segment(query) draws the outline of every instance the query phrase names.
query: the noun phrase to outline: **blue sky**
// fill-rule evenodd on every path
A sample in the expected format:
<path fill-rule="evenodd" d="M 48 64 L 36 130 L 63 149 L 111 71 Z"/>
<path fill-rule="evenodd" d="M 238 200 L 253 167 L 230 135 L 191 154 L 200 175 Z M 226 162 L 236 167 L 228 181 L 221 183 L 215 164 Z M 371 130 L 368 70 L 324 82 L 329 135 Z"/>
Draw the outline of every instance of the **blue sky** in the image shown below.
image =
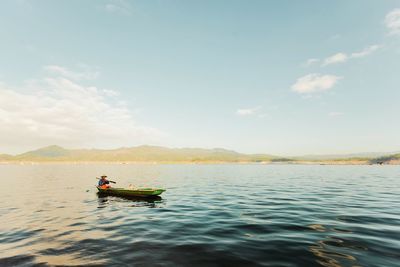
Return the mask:
<path fill-rule="evenodd" d="M 400 5 L 399 1 L 144 1 L 19 1 L 0 2 L 0 153 L 17 153 L 42 146 L 56 144 L 71 148 L 84 147 L 110 148 L 148 144 L 176 147 L 222 147 L 248 153 L 263 153 L 287 155 L 350 153 L 372 151 L 400 151 L 400 74 Z"/>

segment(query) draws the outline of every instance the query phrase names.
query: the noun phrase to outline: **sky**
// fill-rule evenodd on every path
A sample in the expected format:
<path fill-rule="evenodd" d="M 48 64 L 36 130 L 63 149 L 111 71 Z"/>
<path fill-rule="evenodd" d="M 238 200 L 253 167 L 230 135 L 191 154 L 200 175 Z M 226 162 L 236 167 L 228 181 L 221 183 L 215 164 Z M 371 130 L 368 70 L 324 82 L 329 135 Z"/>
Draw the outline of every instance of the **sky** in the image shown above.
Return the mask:
<path fill-rule="evenodd" d="M 280 155 L 335 154 L 366 152 L 388 152 L 400 150 L 400 6 L 399 0 L 278 1 L 212 0 L 196 1 L 154 0 L 132 1 L 120 0 L 86 1 L 75 0 L 53 1 L 6 0 L 0 2 L 0 152 L 14 154 L 54 144 L 69 148 L 110 148 L 127 147 L 147 144 L 174 147 L 226 148 L 245 153 L 262 153 Z"/>

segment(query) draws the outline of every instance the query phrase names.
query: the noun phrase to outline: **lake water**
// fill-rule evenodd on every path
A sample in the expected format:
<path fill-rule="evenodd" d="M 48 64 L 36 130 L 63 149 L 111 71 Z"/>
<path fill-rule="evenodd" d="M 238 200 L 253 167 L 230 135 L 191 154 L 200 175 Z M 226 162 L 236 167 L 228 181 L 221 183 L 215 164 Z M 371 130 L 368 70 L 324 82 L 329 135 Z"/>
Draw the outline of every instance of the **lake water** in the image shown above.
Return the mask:
<path fill-rule="evenodd" d="M 0 165 L 0 178 L 3 190 L 0 195 L 0 266 L 71 266 L 75 265 L 98 266 L 336 266 L 400 266 L 400 166 L 238 165 L 75 165 L 45 165 Z M 166 187 L 161 199 L 152 201 L 132 200 L 115 197 L 101 197 L 96 194 L 95 177 L 106 174 L 120 186 L 135 185 Z"/>

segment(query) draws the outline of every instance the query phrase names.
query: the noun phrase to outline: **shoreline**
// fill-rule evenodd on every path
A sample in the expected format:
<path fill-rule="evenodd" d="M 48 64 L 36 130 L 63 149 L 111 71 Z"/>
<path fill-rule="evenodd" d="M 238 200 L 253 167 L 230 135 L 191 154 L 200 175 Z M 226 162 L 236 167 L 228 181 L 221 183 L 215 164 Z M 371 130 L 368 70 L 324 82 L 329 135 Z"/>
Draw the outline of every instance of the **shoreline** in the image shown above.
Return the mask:
<path fill-rule="evenodd" d="M 395 160 L 387 162 L 381 164 L 371 163 L 367 161 L 338 160 L 336 161 L 312 161 L 272 162 L 258 162 L 244 161 L 240 162 L 222 161 L 200 161 L 196 162 L 188 161 L 153 161 L 155 162 L 147 161 L 0 161 L 0 165 L 96 165 L 100 164 L 111 165 L 400 165 L 400 160 Z"/>

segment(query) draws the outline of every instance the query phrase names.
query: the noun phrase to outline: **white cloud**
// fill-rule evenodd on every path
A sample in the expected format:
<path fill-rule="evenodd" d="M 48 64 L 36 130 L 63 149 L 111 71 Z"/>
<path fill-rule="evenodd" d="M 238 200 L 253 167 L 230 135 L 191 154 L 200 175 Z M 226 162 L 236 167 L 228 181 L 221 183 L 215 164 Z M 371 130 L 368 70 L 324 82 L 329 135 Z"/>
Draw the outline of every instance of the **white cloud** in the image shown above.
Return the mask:
<path fill-rule="evenodd" d="M 112 100 L 108 96 L 111 91 L 106 91 L 93 87 L 84 86 L 65 77 L 46 77 L 31 83 L 28 88 L 9 88 L 4 83 L 0 83 L 0 148 L 15 152 L 19 152 L 46 145 L 55 144 L 71 147 L 114 147 L 134 145 L 146 143 L 156 143 L 165 135 L 160 131 L 154 128 L 138 125 L 133 118 L 132 113 L 127 107 L 120 104 L 115 92 Z"/>
<path fill-rule="evenodd" d="M 348 56 L 344 53 L 339 52 L 341 53 L 336 53 L 336 54 L 329 57 L 325 59 L 323 64 L 321 65 L 324 66 L 332 64 L 346 62 L 348 60 Z"/>
<path fill-rule="evenodd" d="M 238 109 L 236 112 L 236 114 L 240 116 L 249 116 L 254 115 L 258 113 L 260 111 L 261 107 L 256 107 L 252 108 Z"/>
<path fill-rule="evenodd" d="M 361 51 L 352 53 L 350 56 L 352 58 L 359 58 L 367 56 L 374 52 L 382 47 L 382 45 L 372 45 L 370 46 L 365 48 Z"/>
<path fill-rule="evenodd" d="M 80 65 L 80 71 L 72 71 L 64 67 L 56 65 L 46 65 L 48 66 L 44 66 L 44 70 L 52 74 L 55 74 L 69 79 L 78 80 L 83 80 L 83 79 L 87 80 L 91 80 L 95 79 L 99 76 L 99 72 L 90 67 L 89 67 L 85 65 Z"/>
<path fill-rule="evenodd" d="M 341 116 L 345 113 L 341 112 L 330 112 L 328 115 L 331 117 L 336 117 Z"/>
<path fill-rule="evenodd" d="M 131 15 L 131 6 L 127 1 L 123 0 L 111 0 L 103 6 L 104 10 L 108 11 L 107 12 L 125 15 Z"/>
<path fill-rule="evenodd" d="M 390 34 L 395 35 L 400 34 L 400 8 L 397 8 L 388 13 L 385 18 L 385 24 L 388 29 Z"/>
<path fill-rule="evenodd" d="M 306 66 L 310 66 L 315 64 L 319 62 L 320 60 L 316 58 L 310 58 L 312 59 L 308 59 L 304 65 Z"/>
<path fill-rule="evenodd" d="M 295 84 L 292 85 L 291 89 L 296 92 L 301 94 L 305 94 L 323 91 L 329 90 L 331 88 L 336 84 L 341 77 L 336 76 L 332 75 L 322 75 L 317 73 L 313 73 L 302 77 L 297 80 Z"/>
<path fill-rule="evenodd" d="M 340 52 L 333 55 L 325 59 L 322 65 L 320 66 L 326 66 L 332 64 L 343 63 L 351 59 L 357 58 L 361 58 L 369 55 L 381 48 L 384 46 L 380 45 L 372 45 L 367 47 L 360 51 L 351 53 L 350 55 L 345 54 L 347 53 Z"/>

